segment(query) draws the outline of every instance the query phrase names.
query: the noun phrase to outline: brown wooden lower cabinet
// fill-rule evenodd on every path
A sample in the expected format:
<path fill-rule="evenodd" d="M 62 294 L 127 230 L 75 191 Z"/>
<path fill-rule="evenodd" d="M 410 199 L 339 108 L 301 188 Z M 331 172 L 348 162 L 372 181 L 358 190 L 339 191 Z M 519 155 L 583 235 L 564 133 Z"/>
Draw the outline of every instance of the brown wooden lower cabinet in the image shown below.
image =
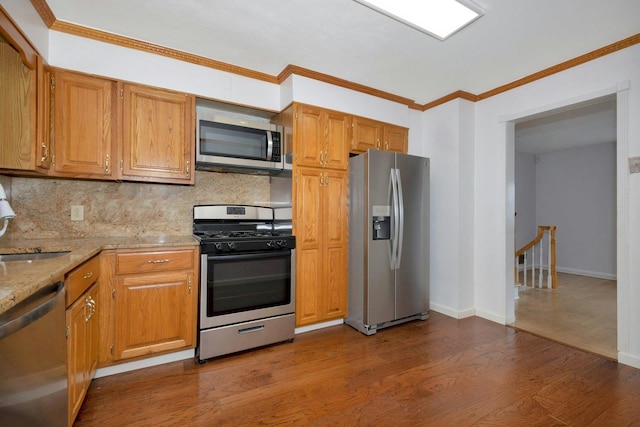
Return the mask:
<path fill-rule="evenodd" d="M 104 278 L 101 294 L 105 305 L 105 314 L 100 318 L 103 329 L 100 352 L 100 366 L 103 366 L 171 351 L 195 347 L 196 339 L 197 302 L 198 295 L 197 280 L 198 251 L 197 247 L 163 249 L 161 250 L 115 250 L 103 251 L 101 258 L 102 274 Z"/>
<path fill-rule="evenodd" d="M 98 360 L 99 330 L 99 282 L 99 257 L 94 257 L 68 274 L 65 280 L 67 303 L 66 317 L 67 339 L 67 369 L 68 391 L 68 422 L 71 427 L 82 404 L 92 379 L 96 372 Z"/>

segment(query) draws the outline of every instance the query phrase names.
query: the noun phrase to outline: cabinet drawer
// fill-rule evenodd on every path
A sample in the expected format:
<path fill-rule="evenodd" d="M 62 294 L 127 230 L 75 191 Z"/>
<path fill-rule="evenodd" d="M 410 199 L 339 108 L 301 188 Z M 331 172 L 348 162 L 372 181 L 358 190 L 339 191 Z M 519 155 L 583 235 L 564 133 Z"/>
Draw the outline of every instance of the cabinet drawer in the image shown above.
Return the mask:
<path fill-rule="evenodd" d="M 194 269 L 194 256 L 192 248 L 187 250 L 161 251 L 135 252 L 127 253 L 118 253 L 116 256 L 116 274 L 132 274 L 152 272 L 190 269 Z"/>
<path fill-rule="evenodd" d="M 68 274 L 65 280 L 66 292 L 66 307 L 68 307 L 81 295 L 82 295 L 88 287 L 99 279 L 100 266 L 99 256 L 96 256 L 78 267 Z"/>

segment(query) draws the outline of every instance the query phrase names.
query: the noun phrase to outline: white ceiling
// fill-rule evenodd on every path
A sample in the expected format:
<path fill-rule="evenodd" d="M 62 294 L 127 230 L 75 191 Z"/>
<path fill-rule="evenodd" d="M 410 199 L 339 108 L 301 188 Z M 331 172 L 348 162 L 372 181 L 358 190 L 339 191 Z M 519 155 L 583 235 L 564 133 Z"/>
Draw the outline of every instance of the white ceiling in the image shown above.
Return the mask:
<path fill-rule="evenodd" d="M 617 138 L 616 129 L 616 102 L 614 97 L 609 97 L 598 102 L 544 115 L 521 123 L 516 124 L 515 141 L 515 149 L 519 151 L 538 154 L 612 142 L 616 142 Z"/>
<path fill-rule="evenodd" d="M 640 33 L 640 0 L 475 0 L 486 14 L 445 41 L 440 41 L 351 0 L 46 0 L 56 19 L 183 51 L 276 76 L 289 64 L 326 74 L 426 104 L 458 90 L 480 94 L 636 34 Z M 536 153 L 615 140 L 615 103 L 609 102 L 517 124 L 516 149 Z"/>
<path fill-rule="evenodd" d="M 414 100 L 422 105 L 459 90 L 479 94 L 636 34 L 640 32 L 640 0 L 476 0 L 486 15 L 443 42 L 385 16 L 352 0 L 46 0 L 56 19 L 188 52 L 276 76 L 289 64 L 313 70 Z"/>

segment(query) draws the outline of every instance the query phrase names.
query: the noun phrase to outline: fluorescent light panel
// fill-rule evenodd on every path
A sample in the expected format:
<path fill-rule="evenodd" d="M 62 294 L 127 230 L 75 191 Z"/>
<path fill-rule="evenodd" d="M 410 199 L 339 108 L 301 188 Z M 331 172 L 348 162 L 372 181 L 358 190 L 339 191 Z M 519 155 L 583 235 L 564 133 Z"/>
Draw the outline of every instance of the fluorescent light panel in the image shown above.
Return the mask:
<path fill-rule="evenodd" d="M 476 5 L 468 1 L 459 0 L 354 0 L 392 18 L 437 38 L 441 40 L 445 39 L 480 17 L 483 13 Z"/>

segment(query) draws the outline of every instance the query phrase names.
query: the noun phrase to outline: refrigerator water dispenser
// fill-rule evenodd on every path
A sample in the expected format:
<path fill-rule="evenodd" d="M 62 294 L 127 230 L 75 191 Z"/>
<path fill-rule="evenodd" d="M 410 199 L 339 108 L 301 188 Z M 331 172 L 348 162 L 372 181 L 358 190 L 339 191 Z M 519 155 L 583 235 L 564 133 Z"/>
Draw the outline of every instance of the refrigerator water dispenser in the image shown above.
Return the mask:
<path fill-rule="evenodd" d="M 373 240 L 390 240 L 390 232 L 391 216 L 377 216 L 373 218 L 372 227 L 373 225 Z"/>

